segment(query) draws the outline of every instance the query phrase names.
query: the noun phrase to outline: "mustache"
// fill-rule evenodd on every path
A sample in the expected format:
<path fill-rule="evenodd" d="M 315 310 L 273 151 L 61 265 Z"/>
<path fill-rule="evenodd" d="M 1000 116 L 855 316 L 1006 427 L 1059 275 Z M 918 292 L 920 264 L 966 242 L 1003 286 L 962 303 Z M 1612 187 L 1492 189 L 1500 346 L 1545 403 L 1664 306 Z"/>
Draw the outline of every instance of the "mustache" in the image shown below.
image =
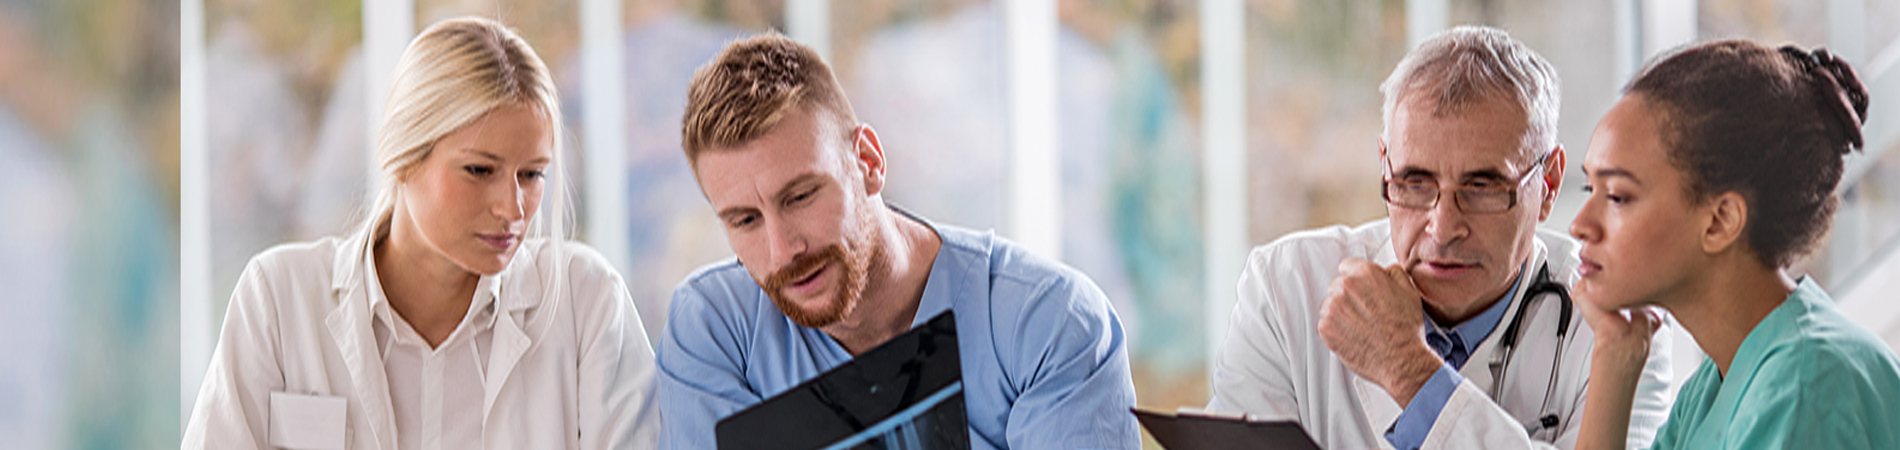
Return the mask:
<path fill-rule="evenodd" d="M 1439 246 L 1426 245 L 1417 247 L 1412 253 L 1407 265 L 1421 261 L 1444 260 L 1455 261 L 1463 263 L 1473 263 L 1484 259 L 1485 255 L 1480 251 L 1457 245 Z"/>
<path fill-rule="evenodd" d="M 832 244 L 813 252 L 797 256 L 788 264 L 768 276 L 764 287 L 767 292 L 777 293 L 787 286 L 799 280 L 817 270 L 824 265 L 832 261 L 845 262 L 845 253 L 841 245 Z"/>

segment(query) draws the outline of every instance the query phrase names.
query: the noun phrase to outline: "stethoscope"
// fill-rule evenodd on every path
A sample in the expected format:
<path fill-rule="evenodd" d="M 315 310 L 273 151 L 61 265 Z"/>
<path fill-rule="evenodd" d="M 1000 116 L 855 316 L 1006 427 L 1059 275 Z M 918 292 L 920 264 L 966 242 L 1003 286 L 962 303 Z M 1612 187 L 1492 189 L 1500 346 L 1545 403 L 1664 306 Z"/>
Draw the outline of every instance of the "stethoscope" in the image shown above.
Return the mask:
<path fill-rule="evenodd" d="M 1556 332 L 1556 352 L 1553 358 L 1546 390 L 1538 418 L 1523 424 L 1528 435 L 1534 435 L 1541 430 L 1554 428 L 1559 422 L 1558 416 L 1549 412 L 1550 404 L 1555 394 L 1555 389 L 1566 343 L 1565 339 L 1572 319 L 1573 307 L 1567 288 L 1552 279 L 1547 261 L 1540 268 L 1527 287 L 1524 302 L 1516 311 L 1500 337 L 1500 347 L 1489 364 L 1494 380 L 1491 390 L 1491 396 L 1494 400 L 1500 398 L 1503 374 L 1507 372 L 1521 338 L 1523 318 L 1526 311 L 1532 309 L 1533 302 L 1548 294 L 1555 294 L 1560 301 L 1560 320 Z"/>

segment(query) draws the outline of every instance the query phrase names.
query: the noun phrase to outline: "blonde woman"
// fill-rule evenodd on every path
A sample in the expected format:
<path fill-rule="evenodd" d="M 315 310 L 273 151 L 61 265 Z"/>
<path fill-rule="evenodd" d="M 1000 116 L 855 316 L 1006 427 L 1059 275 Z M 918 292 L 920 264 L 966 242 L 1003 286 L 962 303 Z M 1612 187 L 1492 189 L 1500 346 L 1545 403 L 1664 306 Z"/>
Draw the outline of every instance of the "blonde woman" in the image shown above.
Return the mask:
<path fill-rule="evenodd" d="M 184 448 L 474 449 L 479 448 L 652 448 L 657 437 L 658 415 L 652 405 L 653 353 L 622 281 L 599 254 L 562 236 L 565 194 L 560 171 L 560 109 L 548 69 L 523 39 L 495 21 L 469 18 L 444 21 L 423 31 L 403 54 L 375 151 L 387 186 L 360 230 L 353 235 L 280 246 L 261 253 L 250 262 L 232 295 L 220 339 L 185 433 Z"/>

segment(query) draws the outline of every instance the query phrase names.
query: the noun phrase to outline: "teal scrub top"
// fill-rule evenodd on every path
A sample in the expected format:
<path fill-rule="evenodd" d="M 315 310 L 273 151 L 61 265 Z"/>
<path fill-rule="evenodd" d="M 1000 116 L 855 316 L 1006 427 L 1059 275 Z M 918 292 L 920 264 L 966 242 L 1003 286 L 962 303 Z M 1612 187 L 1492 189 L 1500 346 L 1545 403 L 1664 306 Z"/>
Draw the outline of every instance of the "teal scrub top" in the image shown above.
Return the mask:
<path fill-rule="evenodd" d="M 1738 349 L 1726 380 L 1711 360 L 1706 360 L 1682 388 L 1669 418 L 1659 432 L 1653 449 L 1900 449 L 1900 361 L 1880 338 L 1843 316 L 1826 293 L 1810 279 L 1804 278 L 1790 296 L 1750 332 Z"/>

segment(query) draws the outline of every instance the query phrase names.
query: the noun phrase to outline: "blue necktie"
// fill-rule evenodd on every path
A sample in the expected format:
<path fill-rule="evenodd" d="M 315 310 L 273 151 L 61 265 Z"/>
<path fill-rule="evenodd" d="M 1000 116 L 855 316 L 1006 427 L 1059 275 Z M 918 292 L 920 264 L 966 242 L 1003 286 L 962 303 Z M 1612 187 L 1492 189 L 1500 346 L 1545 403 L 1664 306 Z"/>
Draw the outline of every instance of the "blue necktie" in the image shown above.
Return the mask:
<path fill-rule="evenodd" d="M 1461 338 L 1454 334 L 1435 331 L 1427 333 L 1427 344 L 1440 356 L 1455 369 L 1461 369 L 1463 365 L 1469 358 L 1469 351 L 1465 346 Z"/>

